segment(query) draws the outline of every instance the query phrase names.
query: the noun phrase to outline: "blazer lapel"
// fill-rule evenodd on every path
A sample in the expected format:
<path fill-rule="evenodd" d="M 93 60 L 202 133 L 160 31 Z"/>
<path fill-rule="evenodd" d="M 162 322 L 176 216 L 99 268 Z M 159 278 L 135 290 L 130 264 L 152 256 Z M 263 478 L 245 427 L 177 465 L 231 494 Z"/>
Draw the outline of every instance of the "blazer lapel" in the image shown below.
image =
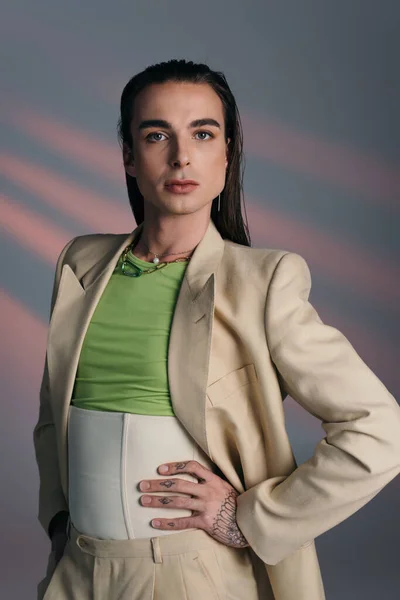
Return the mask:
<path fill-rule="evenodd" d="M 189 433 L 195 440 L 205 453 L 209 455 L 205 424 L 206 400 L 214 311 L 216 283 L 216 275 L 224 250 L 224 241 L 211 220 L 208 229 L 194 252 L 185 272 L 176 305 L 171 327 L 168 354 L 168 378 L 172 404 L 176 415 Z"/>
<path fill-rule="evenodd" d="M 224 249 L 224 241 L 211 220 L 207 230 L 194 252 L 186 270 L 177 300 L 171 327 L 168 350 L 168 377 L 172 403 L 176 415 L 190 434 L 207 454 L 208 448 L 205 427 L 206 393 L 214 309 L 215 277 Z M 47 349 L 47 358 L 54 419 L 60 428 L 58 432 L 61 478 L 65 494 L 68 499 L 68 461 L 67 434 L 68 414 L 80 355 L 84 339 L 93 314 L 123 250 L 141 231 L 142 223 L 120 243 L 119 237 L 108 252 L 85 273 L 80 282 L 68 263 L 63 267 L 55 305 L 49 326 Z"/>

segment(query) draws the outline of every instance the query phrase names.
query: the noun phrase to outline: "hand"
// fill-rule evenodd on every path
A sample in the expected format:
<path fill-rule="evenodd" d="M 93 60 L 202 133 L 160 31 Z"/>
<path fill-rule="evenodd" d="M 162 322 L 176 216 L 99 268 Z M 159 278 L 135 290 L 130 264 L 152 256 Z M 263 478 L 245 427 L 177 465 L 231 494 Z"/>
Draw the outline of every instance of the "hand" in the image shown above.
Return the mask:
<path fill-rule="evenodd" d="M 163 506 L 167 508 L 182 508 L 192 510 L 192 516 L 173 519 L 157 519 L 152 521 L 152 526 L 158 529 L 167 530 L 182 530 L 190 528 L 197 528 L 202 529 L 215 539 L 228 546 L 241 548 L 249 546 L 236 521 L 236 500 L 238 493 L 230 484 L 196 461 L 192 460 L 186 462 L 168 463 L 158 468 L 159 473 L 173 475 L 181 473 L 187 473 L 198 479 L 198 483 L 191 482 L 181 479 L 148 480 L 139 482 L 139 489 L 150 493 L 164 491 L 165 488 L 172 489 L 177 492 L 186 494 L 190 497 L 176 496 L 141 496 L 140 500 L 143 506 L 156 507 Z M 166 465 L 167 469 L 163 469 Z"/>

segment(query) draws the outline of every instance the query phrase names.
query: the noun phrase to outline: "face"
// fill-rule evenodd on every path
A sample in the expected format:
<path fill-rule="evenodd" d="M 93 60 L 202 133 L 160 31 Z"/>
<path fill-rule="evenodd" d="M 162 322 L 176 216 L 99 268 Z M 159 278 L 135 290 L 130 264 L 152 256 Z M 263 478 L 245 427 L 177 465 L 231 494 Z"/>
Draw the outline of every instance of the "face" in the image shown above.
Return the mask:
<path fill-rule="evenodd" d="M 225 128 L 222 102 L 211 86 L 204 84 L 180 83 L 169 82 L 162 84 L 153 84 L 142 90 L 135 100 L 131 130 L 133 142 L 133 152 L 129 155 L 128 148 L 124 145 L 124 162 L 126 171 L 137 180 L 138 186 L 147 206 L 166 214 L 188 214 L 203 210 L 210 212 L 212 200 L 224 189 L 227 164 L 227 149 L 229 141 L 225 142 Z M 169 179 L 194 179 L 199 185 L 193 187 L 189 193 L 181 194 L 174 193 L 170 188 L 164 186 Z M 193 122 L 203 119 L 210 122 L 202 124 Z M 155 120 L 159 123 L 148 123 Z"/>

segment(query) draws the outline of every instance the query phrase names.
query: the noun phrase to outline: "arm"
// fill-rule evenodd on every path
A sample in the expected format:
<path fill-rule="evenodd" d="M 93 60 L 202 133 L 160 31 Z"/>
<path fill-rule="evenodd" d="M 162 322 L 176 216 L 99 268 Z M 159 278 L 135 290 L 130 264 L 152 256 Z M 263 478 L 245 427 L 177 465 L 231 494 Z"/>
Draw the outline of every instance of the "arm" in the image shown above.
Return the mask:
<path fill-rule="evenodd" d="M 359 356 L 344 335 L 334 328 L 323 323 L 308 299 L 311 287 L 311 275 L 306 261 L 298 254 L 286 253 L 275 269 L 268 293 L 265 315 L 266 335 L 272 358 L 282 379 L 284 390 L 308 412 L 321 420 L 326 436 L 317 445 L 312 457 L 293 471 L 289 476 L 273 477 L 260 483 L 239 496 L 237 518 L 238 525 L 253 549 L 266 564 L 275 565 L 305 544 L 349 517 L 369 501 L 400 472 L 400 409 L 395 399 Z"/>
<path fill-rule="evenodd" d="M 62 511 L 69 512 L 61 485 L 59 469 L 56 434 L 51 407 L 47 359 L 47 352 L 40 390 L 40 400 L 39 417 L 33 432 L 33 440 L 40 481 L 39 494 L 39 510 L 38 519 L 49 538 L 54 531 L 49 532 L 49 525 L 56 513 Z M 75 237 L 63 249 L 58 259 L 55 273 L 50 312 L 51 317 L 56 299 L 64 259 L 67 251 L 73 242 Z"/>

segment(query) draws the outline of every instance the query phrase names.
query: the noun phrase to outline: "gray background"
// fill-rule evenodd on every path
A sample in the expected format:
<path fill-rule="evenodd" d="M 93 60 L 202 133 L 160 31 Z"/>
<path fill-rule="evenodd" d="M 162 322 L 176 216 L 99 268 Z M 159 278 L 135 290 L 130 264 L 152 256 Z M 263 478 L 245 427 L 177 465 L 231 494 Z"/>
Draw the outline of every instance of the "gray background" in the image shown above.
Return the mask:
<path fill-rule="evenodd" d="M 400 397 L 399 354 L 399 246 L 400 182 L 399 109 L 400 3 L 396 1 L 228 1 L 99 1 L 9 0 L 2 3 L 1 36 L 2 84 L 1 121 L 4 152 L 1 157 L 3 242 L 0 255 L 3 263 L 1 302 L 2 356 L 0 540 L 1 598 L 34 599 L 36 584 L 43 576 L 49 544 L 36 519 L 38 482 L 31 435 L 38 415 L 38 393 L 44 357 L 50 296 L 56 258 L 68 238 L 87 232 L 129 232 L 136 226 L 128 206 L 116 134 L 119 96 L 128 78 L 152 63 L 182 57 L 224 72 L 236 97 L 243 120 L 246 158 L 245 195 L 253 246 L 295 250 L 307 259 L 313 278 L 312 301 L 324 320 L 344 332 L 360 355 L 396 397 Z M 394 600 L 400 591 L 396 558 L 399 554 L 400 531 L 398 513 L 400 490 L 398 477 L 364 508 L 316 540 L 328 600 Z M 285 404 L 288 427 L 298 463 L 310 457 L 323 432 L 320 423 L 287 397 Z"/>

